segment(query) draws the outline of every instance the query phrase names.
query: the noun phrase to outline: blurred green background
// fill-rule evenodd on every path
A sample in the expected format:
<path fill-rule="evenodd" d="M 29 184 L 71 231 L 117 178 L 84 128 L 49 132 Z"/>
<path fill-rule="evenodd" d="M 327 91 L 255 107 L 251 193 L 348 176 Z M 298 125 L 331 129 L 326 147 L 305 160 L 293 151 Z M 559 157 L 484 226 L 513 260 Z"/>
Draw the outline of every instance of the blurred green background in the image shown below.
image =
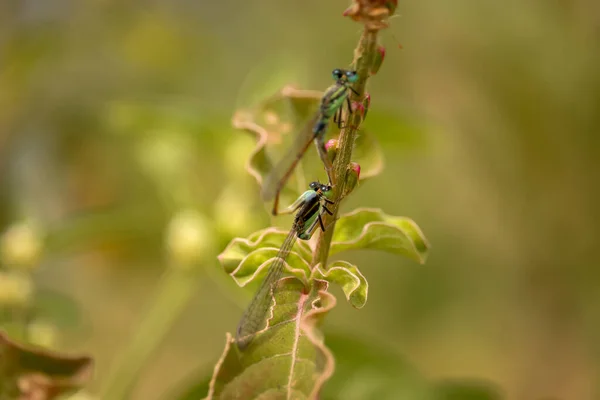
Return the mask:
<path fill-rule="evenodd" d="M 254 180 L 243 169 L 254 139 L 230 127 L 232 113 L 289 83 L 320 90 L 330 85 L 330 70 L 349 65 L 362 26 L 341 16 L 346 1 L 200 1 L 26 0 L 0 3 L 0 229 L 6 231 L 27 220 L 43 237 L 41 257 L 17 291 L 27 295 L 0 296 L 7 305 L 26 301 L 49 311 L 35 314 L 38 341 L 60 350 L 89 353 L 96 359 L 96 376 L 89 388 L 92 393 L 101 387 L 117 356 L 128 346 L 175 255 L 167 249 L 169 220 L 182 212 L 200 225 L 202 250 L 191 300 L 144 371 L 132 399 L 162 399 L 195 371 L 210 371 L 223 348 L 225 331 L 233 331 L 248 297 L 221 272 L 215 258 L 231 238 L 266 227 L 271 223 Z M 423 266 L 393 255 L 371 252 L 351 254 L 371 284 L 368 304 L 358 312 L 341 300 L 326 322 L 328 328 L 389 346 L 429 379 L 474 378 L 497 384 L 508 399 L 600 399 L 600 264 L 598 260 L 600 172 L 600 3 L 590 0 L 556 1 L 401 1 L 389 28 L 380 37 L 388 52 L 380 72 L 368 82 L 372 100 L 367 124 L 383 146 L 386 162 L 384 173 L 362 185 L 344 205 L 346 211 L 358 206 L 380 207 L 390 214 L 409 216 L 420 225 L 432 245 L 429 261 Z M 10 282 L 10 260 L 5 261 L 2 280 Z"/>

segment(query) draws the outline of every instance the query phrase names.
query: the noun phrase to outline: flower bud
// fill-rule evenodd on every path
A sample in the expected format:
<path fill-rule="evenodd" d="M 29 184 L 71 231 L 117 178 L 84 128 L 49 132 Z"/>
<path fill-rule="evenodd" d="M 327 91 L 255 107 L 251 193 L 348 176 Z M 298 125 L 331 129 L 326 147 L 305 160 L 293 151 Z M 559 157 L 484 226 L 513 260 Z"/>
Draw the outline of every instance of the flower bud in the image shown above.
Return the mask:
<path fill-rule="evenodd" d="M 180 211 L 171 220 L 167 229 L 166 238 L 166 246 L 169 254 L 175 265 L 187 268 L 193 267 L 199 262 L 208 257 L 210 257 L 214 244 L 213 232 L 209 222 L 204 216 L 195 210 L 188 209 Z"/>
<path fill-rule="evenodd" d="M 363 102 L 352 102 L 352 111 L 355 112 L 359 112 L 359 114 L 361 115 L 361 119 L 363 117 L 365 112 L 366 112 Z"/>
<path fill-rule="evenodd" d="M 330 162 L 333 163 L 336 157 L 339 143 L 339 139 L 331 139 L 325 143 L 325 148 L 327 155 L 327 156 Z"/>
<path fill-rule="evenodd" d="M 348 169 L 346 176 L 346 182 L 343 195 L 344 197 L 351 193 L 358 185 L 359 181 L 360 173 L 361 169 L 359 164 L 355 162 L 351 162 Z"/>
<path fill-rule="evenodd" d="M 34 287 L 29 277 L 20 273 L 0 271 L 0 305 L 11 307 L 19 307 L 26 306 L 32 298 Z"/>
<path fill-rule="evenodd" d="M 362 116 L 364 122 L 365 118 L 366 120 L 367 113 L 369 109 L 371 100 L 371 97 L 369 93 L 365 93 L 362 104 L 363 106 L 364 112 Z"/>
<path fill-rule="evenodd" d="M 371 76 L 375 75 L 379 70 L 382 64 L 385 57 L 386 51 L 384 46 L 380 45 L 378 45 L 376 53 L 374 59 L 369 72 Z"/>
<path fill-rule="evenodd" d="M 365 95 L 362 101 L 363 102 L 352 102 L 352 110 L 353 112 L 357 112 L 361 115 L 361 119 L 364 121 L 366 117 L 370 104 L 371 96 L 367 93 L 365 93 Z"/>
<path fill-rule="evenodd" d="M 11 226 L 0 238 L 0 264 L 10 268 L 18 268 L 27 270 L 31 270 L 37 266 L 41 254 L 42 246 L 42 241 L 40 233 L 33 224 L 23 222 Z"/>

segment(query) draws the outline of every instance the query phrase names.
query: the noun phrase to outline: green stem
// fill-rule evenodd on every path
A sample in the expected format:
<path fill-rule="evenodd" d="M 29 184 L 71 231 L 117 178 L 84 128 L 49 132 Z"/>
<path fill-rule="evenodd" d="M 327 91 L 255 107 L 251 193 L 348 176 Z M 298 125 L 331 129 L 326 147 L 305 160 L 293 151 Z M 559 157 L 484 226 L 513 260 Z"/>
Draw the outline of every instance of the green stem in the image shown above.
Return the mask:
<path fill-rule="evenodd" d="M 181 266 L 176 266 L 167 270 L 161 279 L 156 297 L 139 326 L 137 331 L 127 347 L 119 356 L 108 378 L 104 383 L 100 398 L 105 399 L 118 400 L 130 398 L 130 393 L 138 379 L 140 373 L 164 338 L 197 288 L 197 274 L 198 268 Z"/>
<path fill-rule="evenodd" d="M 326 218 L 325 225 L 329 227 L 325 232 L 320 232 L 313 258 L 313 265 L 321 264 L 325 269 L 340 204 L 343 199 L 343 195 L 346 183 L 346 175 L 349 169 L 356 137 L 357 127 L 361 124 L 362 115 L 357 113 L 345 113 L 344 124 L 345 128 L 340 132 L 337 154 L 333 165 L 335 180 L 338 184 L 333 188 L 334 192 L 335 209 L 332 216 Z M 351 94 L 351 100 L 358 101 L 362 100 L 370 70 L 377 52 L 377 40 L 378 30 L 367 29 L 366 25 L 354 53 L 353 65 L 359 77 L 353 88 L 358 94 Z"/>

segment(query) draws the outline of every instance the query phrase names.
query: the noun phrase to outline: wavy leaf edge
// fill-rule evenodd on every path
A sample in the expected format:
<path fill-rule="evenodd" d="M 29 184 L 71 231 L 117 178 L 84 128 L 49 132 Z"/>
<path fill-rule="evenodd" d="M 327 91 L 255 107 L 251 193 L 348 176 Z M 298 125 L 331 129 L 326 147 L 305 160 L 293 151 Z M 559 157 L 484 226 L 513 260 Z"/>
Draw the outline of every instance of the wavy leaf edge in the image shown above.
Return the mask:
<path fill-rule="evenodd" d="M 314 268 L 313 275 L 313 279 L 324 279 L 331 283 L 335 283 L 341 287 L 348 302 L 355 308 L 359 309 L 363 307 L 366 303 L 368 295 L 368 282 L 357 266 L 349 262 L 341 260 L 337 260 L 329 264 L 325 271 L 321 268 L 321 264 L 319 264 Z M 347 287 L 339 280 L 331 279 L 336 272 L 341 271 L 344 276 L 351 279 L 354 285 Z M 364 287 L 364 296 L 359 290 Z"/>
<path fill-rule="evenodd" d="M 388 215 L 379 208 L 358 208 L 340 217 L 340 220 L 347 217 L 351 217 L 362 212 L 369 212 L 377 214 L 388 220 L 401 219 L 410 223 L 423 243 L 425 250 L 421 251 L 415 244 L 414 240 L 406 235 L 410 240 L 413 245 L 414 252 L 419 255 L 418 260 L 419 264 L 424 264 L 426 261 L 430 247 L 430 243 L 426 238 L 418 224 L 412 219 L 408 217 Z M 365 224 L 355 239 L 346 241 L 335 241 L 335 232 L 332 242 L 332 248 L 338 245 L 351 246 L 359 242 L 367 234 L 369 229 L 373 226 L 380 225 L 396 228 L 404 234 L 398 226 L 392 222 L 386 222 L 384 219 L 379 221 L 372 221 Z M 340 250 L 330 252 L 330 255 L 341 253 L 347 249 L 342 249 Z"/>

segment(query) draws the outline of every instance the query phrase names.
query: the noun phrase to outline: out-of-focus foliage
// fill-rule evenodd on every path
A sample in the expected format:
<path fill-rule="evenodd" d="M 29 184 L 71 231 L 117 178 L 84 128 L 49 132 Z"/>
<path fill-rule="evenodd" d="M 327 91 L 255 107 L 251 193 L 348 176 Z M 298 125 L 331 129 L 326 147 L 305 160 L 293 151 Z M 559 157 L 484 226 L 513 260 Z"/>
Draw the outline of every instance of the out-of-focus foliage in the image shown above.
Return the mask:
<path fill-rule="evenodd" d="M 258 198 L 259 188 L 243 168 L 253 140 L 230 127 L 232 113 L 288 84 L 323 91 L 333 68 L 349 64 L 360 26 L 341 16 L 347 1 L 280 2 L 275 0 L 234 2 L 176 1 L 77 1 L 4 1 L 0 3 L 0 231 L 27 219 L 42 232 L 44 245 L 38 265 L 10 285 L 30 306 L 51 292 L 75 305 L 54 307 L 71 325 L 51 311 L 33 327 L 45 337 L 53 325 L 54 349 L 89 352 L 97 361 L 92 393 L 100 387 L 137 328 L 146 304 L 153 301 L 159 275 L 171 260 L 165 240 L 168 224 L 176 215 L 200 215 L 213 239 L 202 258 L 195 296 L 144 370 L 131 399 L 154 399 L 171 392 L 169 388 L 196 368 L 214 365 L 222 347 L 223 333 L 236 326 L 245 298 L 218 268 L 215 255 L 233 238 L 269 226 L 268 214 Z M 328 316 L 327 326 L 388 343 L 433 381 L 471 379 L 498 384 L 508 399 L 594 399 L 600 396 L 600 301 L 598 257 L 600 187 L 598 183 L 600 108 L 600 9 L 596 1 L 462 1 L 401 2 L 383 35 L 387 53 L 380 71 L 368 83 L 372 100 L 364 127 L 380 141 L 387 165 L 382 175 L 360 185 L 344 207 L 371 206 L 416 219 L 433 245 L 426 266 L 411 268 L 397 256 L 352 254 L 350 259 L 370 281 L 369 302 L 360 312 L 341 304 Z M 340 362 L 349 352 L 343 349 L 335 356 Z M 275 224 L 290 226 L 284 217 Z"/>
<path fill-rule="evenodd" d="M 81 386 L 89 381 L 92 371 L 92 362 L 89 357 L 71 357 L 38 349 L 25 347 L 7 338 L 4 334 L 0 334 L 0 352 L 2 356 L 0 360 L 0 399 L 4 400 L 21 399 L 52 399 L 61 394 L 78 390 Z"/>

